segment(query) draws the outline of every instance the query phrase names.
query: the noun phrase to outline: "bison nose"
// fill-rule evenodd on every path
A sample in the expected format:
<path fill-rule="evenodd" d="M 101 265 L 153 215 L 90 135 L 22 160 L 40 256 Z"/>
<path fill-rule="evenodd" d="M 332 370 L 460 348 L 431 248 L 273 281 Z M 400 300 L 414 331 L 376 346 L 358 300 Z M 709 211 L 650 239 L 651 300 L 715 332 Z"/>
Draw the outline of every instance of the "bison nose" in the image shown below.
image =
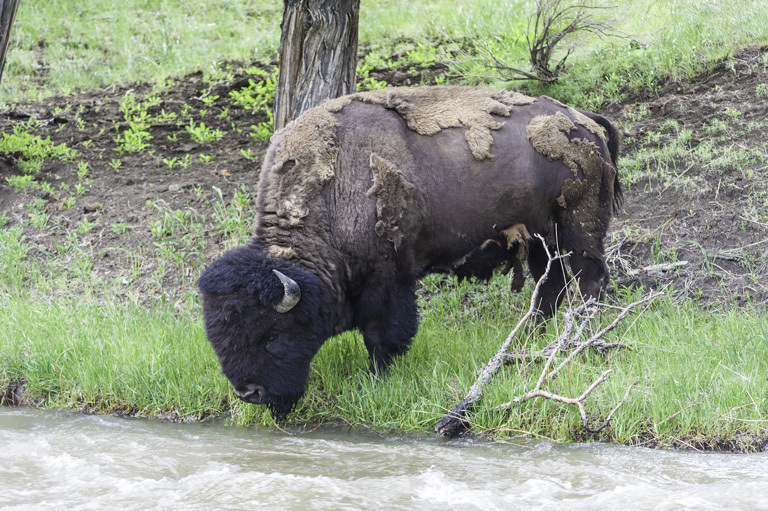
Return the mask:
<path fill-rule="evenodd" d="M 244 401 L 256 404 L 265 404 L 268 402 L 266 389 L 262 385 L 249 384 L 242 388 L 235 388 L 234 391 L 238 398 Z"/>

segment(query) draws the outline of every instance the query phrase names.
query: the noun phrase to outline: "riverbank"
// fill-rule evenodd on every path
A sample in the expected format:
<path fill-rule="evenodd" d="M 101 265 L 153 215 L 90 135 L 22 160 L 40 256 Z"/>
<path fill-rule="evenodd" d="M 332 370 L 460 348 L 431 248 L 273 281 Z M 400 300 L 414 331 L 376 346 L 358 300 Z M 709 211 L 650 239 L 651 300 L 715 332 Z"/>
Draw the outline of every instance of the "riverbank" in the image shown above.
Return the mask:
<path fill-rule="evenodd" d="M 629 389 L 628 398 L 604 431 L 594 436 L 584 431 L 576 408 L 538 399 L 504 413 L 493 409 L 533 388 L 542 366 L 538 364 L 506 367 L 486 390 L 482 404 L 470 416 L 473 432 L 494 438 L 515 437 L 547 438 L 556 441 L 597 440 L 644 446 L 743 451 L 762 451 L 767 447 L 765 375 L 768 371 L 768 317 L 763 310 L 746 308 L 704 312 L 689 301 L 679 304 L 667 296 L 619 328 L 611 339 L 625 347 L 602 355 L 591 352 L 580 358 L 549 387 L 552 392 L 577 397 L 607 368 L 613 373 L 585 402 L 592 425 L 601 422 Z M 199 318 L 168 308 L 96 303 L 89 299 L 70 299 L 54 303 L 20 297 L 2 302 L 0 317 L 0 346 L 4 403 L 80 410 L 84 412 L 160 418 L 175 421 L 195 421 L 218 415 L 239 426 L 277 427 L 264 408 L 243 403 L 235 397 L 207 343 Z M 431 431 L 436 421 L 464 397 L 479 369 L 496 350 L 525 308 L 523 296 L 510 301 L 505 279 L 496 279 L 487 289 L 445 279 L 434 283 L 422 308 L 422 324 L 410 353 L 396 363 L 386 378 L 373 378 L 367 371 L 367 354 L 359 335 L 347 334 L 329 340 L 313 362 L 308 392 L 287 420 L 287 426 L 334 423 L 383 431 Z M 551 342 L 557 327 L 551 324 L 546 335 L 526 337 L 514 348 L 539 349 Z"/>

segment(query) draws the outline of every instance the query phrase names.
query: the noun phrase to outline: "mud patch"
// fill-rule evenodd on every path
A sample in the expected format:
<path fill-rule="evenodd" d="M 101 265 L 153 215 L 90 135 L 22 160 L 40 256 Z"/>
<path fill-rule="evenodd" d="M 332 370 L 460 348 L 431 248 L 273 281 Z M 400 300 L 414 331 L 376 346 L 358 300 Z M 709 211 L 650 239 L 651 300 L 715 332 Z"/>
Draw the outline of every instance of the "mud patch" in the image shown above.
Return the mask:
<path fill-rule="evenodd" d="M 704 306 L 721 307 L 734 305 L 765 304 L 768 299 L 768 120 L 768 52 L 766 48 L 751 47 L 743 49 L 695 79 L 669 81 L 652 94 L 636 95 L 620 104 L 611 105 L 601 113 L 619 125 L 625 135 L 619 162 L 619 177 L 625 189 L 623 212 L 614 219 L 607 243 L 608 262 L 618 287 L 629 286 L 660 288 L 671 285 L 676 296 L 694 298 Z"/>

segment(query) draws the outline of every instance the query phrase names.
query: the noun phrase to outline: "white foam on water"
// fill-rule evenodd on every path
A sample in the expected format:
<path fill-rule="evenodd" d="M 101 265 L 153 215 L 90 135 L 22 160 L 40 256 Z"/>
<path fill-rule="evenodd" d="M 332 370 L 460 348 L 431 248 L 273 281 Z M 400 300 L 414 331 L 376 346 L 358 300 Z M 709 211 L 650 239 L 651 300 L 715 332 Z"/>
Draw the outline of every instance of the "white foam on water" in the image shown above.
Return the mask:
<path fill-rule="evenodd" d="M 294 435 L 213 424 L 177 424 L 25 409 L 0 409 L 0 507 L 3 511 L 88 510 L 227 510 L 231 509 L 300 510 L 505 510 L 567 509 L 572 510 L 681 510 L 768 509 L 768 454 L 746 455 L 663 451 L 598 444 L 559 445 L 546 442 L 495 443 L 438 441 L 429 436 L 394 438 L 367 433 L 350 433 L 341 429 Z"/>

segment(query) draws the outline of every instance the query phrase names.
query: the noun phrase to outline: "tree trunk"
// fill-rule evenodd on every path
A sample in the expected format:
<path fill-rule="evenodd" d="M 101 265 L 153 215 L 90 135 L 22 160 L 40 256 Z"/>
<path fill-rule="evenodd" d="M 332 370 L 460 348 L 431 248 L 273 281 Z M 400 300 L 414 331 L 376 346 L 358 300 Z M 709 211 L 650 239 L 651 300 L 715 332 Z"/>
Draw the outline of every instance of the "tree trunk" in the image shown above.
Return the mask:
<path fill-rule="evenodd" d="M 330 99 L 354 92 L 355 86 L 358 36 L 359 0 L 285 0 L 281 29 L 280 64 L 274 108 L 274 125 L 276 132 L 303 112 Z"/>
<path fill-rule="evenodd" d="M 5 63 L 5 57 L 8 49 L 11 30 L 20 0 L 0 0 L 0 80 L 2 79 L 2 75 Z"/>

